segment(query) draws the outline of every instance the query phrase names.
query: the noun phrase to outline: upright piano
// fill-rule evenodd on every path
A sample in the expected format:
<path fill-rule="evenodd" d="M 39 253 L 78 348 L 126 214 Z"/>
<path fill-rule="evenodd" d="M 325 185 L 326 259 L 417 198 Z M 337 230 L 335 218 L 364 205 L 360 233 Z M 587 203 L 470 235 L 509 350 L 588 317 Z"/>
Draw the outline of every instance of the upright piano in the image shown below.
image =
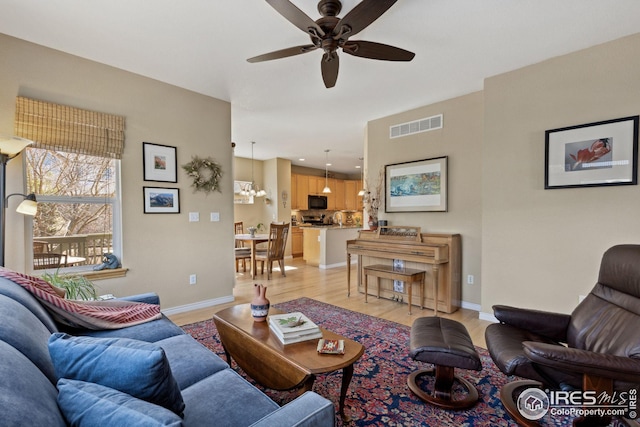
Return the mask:
<path fill-rule="evenodd" d="M 451 314 L 460 307 L 461 289 L 461 236 L 457 234 L 443 234 L 421 233 L 420 227 L 382 226 L 375 231 L 361 230 L 357 239 L 347 241 L 347 293 L 350 297 L 351 287 L 351 255 L 357 255 L 357 285 L 359 292 L 364 292 L 363 277 L 363 267 L 372 264 L 386 264 L 393 266 L 394 260 L 403 260 L 406 268 L 426 270 L 425 296 L 423 306 L 434 309 L 435 304 L 434 289 L 437 289 L 437 310 Z M 382 279 L 380 297 L 391 298 L 395 295 L 392 281 Z M 369 287 L 369 293 L 374 291 Z"/>

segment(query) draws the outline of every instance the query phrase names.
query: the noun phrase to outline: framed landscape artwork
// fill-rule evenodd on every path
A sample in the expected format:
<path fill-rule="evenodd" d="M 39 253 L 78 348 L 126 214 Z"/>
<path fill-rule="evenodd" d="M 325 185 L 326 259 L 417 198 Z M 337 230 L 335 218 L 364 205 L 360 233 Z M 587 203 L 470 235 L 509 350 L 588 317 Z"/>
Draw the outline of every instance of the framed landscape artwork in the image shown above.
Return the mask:
<path fill-rule="evenodd" d="M 144 197 L 144 213 L 180 213 L 179 196 L 179 189 L 171 188 L 143 187 Z"/>
<path fill-rule="evenodd" d="M 385 212 L 447 211 L 447 167 L 448 157 L 442 157 L 409 162 L 385 165 Z"/>
<path fill-rule="evenodd" d="M 143 161 L 144 181 L 168 182 L 177 183 L 177 162 L 176 147 L 162 145 L 145 142 L 143 142 Z"/>
<path fill-rule="evenodd" d="M 623 185 L 637 185 L 638 129 L 639 116 L 628 117 L 556 129 L 545 131 L 545 189 Z"/>

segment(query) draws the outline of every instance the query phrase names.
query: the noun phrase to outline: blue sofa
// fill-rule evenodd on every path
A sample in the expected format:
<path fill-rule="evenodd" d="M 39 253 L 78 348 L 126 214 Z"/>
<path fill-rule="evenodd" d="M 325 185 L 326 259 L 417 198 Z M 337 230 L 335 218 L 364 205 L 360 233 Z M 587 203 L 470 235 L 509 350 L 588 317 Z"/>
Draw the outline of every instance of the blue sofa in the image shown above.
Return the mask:
<path fill-rule="evenodd" d="M 227 363 L 199 343 L 164 316 L 160 319 L 123 329 L 93 331 L 68 328 L 56 323 L 46 310 L 28 291 L 8 279 L 0 278 L 0 405 L 1 423 L 5 426 L 123 425 L 140 426 L 168 425 L 201 426 L 307 426 L 330 427 L 335 425 L 335 409 L 330 401 L 312 392 L 308 392 L 281 407 L 231 369 Z M 82 340 L 81 344 L 96 342 L 137 344 L 146 351 L 149 347 L 167 361 L 172 384 L 176 385 L 184 403 L 177 412 L 100 384 L 59 379 L 57 374 L 67 369 L 80 371 L 83 363 L 67 359 L 69 347 L 63 347 L 63 352 L 56 357 L 52 345 L 76 344 Z M 107 379 L 129 376 L 126 365 L 120 362 L 106 365 Z M 159 296 L 151 293 L 124 299 L 159 304 Z M 70 421 L 69 409 L 75 413 L 75 421 Z M 68 367 L 60 367 L 56 360 L 67 363 Z M 89 365 L 99 359 L 85 359 Z M 92 365 L 89 374 L 96 372 Z M 123 416 L 121 423 L 116 416 Z"/>

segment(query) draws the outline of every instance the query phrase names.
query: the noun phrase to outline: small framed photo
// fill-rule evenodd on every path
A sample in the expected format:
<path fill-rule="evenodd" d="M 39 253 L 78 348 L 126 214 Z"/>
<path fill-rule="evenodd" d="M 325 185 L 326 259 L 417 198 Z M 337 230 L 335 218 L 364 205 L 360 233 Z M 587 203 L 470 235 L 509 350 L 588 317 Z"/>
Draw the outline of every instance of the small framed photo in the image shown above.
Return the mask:
<path fill-rule="evenodd" d="M 628 117 L 550 130 L 545 131 L 545 189 L 625 185 L 637 185 L 638 133 L 639 116 Z"/>
<path fill-rule="evenodd" d="M 144 181 L 168 182 L 177 183 L 177 151 L 176 147 L 162 145 L 145 142 L 143 142 L 143 161 Z"/>
<path fill-rule="evenodd" d="M 385 212 L 447 211 L 447 163 L 448 157 L 442 157 L 388 165 L 385 166 Z"/>
<path fill-rule="evenodd" d="M 143 187 L 144 199 L 144 213 L 180 213 L 179 196 L 179 189 L 173 188 Z"/>

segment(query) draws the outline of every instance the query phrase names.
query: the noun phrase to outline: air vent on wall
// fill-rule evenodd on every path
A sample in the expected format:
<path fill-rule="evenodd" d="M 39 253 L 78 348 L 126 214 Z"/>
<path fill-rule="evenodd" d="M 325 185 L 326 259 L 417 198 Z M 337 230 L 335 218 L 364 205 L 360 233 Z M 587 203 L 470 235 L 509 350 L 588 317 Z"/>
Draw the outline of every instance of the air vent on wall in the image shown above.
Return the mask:
<path fill-rule="evenodd" d="M 390 126 L 390 138 L 396 138 L 417 133 L 440 129 L 443 127 L 443 114 L 425 118 L 406 123 Z"/>

